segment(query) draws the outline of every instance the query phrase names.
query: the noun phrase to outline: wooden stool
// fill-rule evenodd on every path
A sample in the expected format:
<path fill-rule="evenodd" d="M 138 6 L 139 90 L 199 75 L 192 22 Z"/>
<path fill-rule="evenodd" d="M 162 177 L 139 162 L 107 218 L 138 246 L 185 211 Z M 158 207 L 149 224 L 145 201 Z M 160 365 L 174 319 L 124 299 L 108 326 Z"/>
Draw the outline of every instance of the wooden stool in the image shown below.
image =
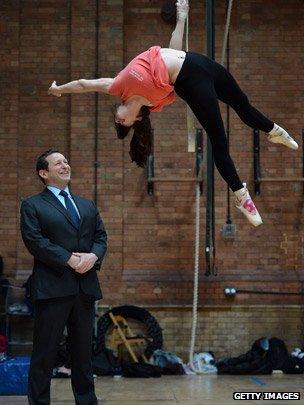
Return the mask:
<path fill-rule="evenodd" d="M 136 336 L 134 335 L 125 318 L 119 315 L 114 316 L 112 312 L 109 312 L 109 315 L 114 325 L 114 329 L 110 341 L 110 345 L 112 350 L 117 350 L 119 359 L 122 359 L 122 351 L 125 346 L 134 362 L 138 363 L 139 361 L 132 346 L 142 352 L 138 353 L 145 363 L 148 363 L 148 360 L 142 350 L 142 346 L 148 341 L 152 341 L 152 339 L 145 336 Z"/>

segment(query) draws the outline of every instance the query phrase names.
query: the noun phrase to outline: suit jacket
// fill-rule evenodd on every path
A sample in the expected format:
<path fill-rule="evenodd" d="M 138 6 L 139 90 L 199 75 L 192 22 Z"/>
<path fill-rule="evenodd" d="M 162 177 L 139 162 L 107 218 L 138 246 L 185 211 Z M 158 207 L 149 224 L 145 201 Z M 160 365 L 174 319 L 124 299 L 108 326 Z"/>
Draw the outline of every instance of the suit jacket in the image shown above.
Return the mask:
<path fill-rule="evenodd" d="M 96 271 L 100 269 L 101 264 L 107 249 L 107 235 L 102 221 L 96 206 L 93 201 L 71 194 L 79 211 L 81 219 L 78 230 L 72 222 L 66 209 L 51 191 L 45 187 L 44 191 L 23 201 L 21 207 L 21 231 L 23 240 L 27 248 L 34 258 L 34 263 L 31 284 L 31 295 L 33 299 L 47 299 L 75 295 L 80 291 L 99 300 L 102 296 Z M 91 270 L 84 274 L 80 274 L 66 264 L 73 252 L 95 253 L 99 259 Z"/>

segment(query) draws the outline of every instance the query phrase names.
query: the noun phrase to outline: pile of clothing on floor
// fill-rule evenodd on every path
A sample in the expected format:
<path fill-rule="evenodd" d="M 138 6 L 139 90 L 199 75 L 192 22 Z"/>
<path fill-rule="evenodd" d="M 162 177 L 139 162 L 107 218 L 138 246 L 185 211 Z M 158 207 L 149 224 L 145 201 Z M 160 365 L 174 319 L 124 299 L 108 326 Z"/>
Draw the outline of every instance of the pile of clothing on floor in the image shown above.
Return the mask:
<path fill-rule="evenodd" d="M 137 363 L 118 359 L 110 349 L 103 349 L 96 353 L 93 359 L 93 371 L 96 375 L 103 376 L 107 375 L 142 378 L 153 377 L 160 377 L 163 375 L 181 375 L 185 374 L 182 361 L 179 357 L 172 353 L 159 350 L 155 350 L 150 360 L 149 364 L 142 362 Z"/>
<path fill-rule="evenodd" d="M 236 357 L 225 358 L 216 362 L 213 352 L 206 352 L 194 353 L 192 361 L 188 364 L 184 364 L 181 358 L 174 353 L 161 350 L 155 350 L 148 364 L 143 362 L 136 363 L 124 360 L 119 360 L 115 355 L 113 351 L 105 348 L 94 353 L 93 360 L 93 371 L 95 375 L 102 376 L 118 376 L 142 378 L 155 377 L 160 377 L 164 375 L 207 374 L 254 375 L 270 374 L 275 370 L 281 370 L 281 372 L 288 374 L 302 374 L 304 371 L 304 351 L 298 348 L 295 349 L 289 354 L 284 341 L 274 337 L 269 339 L 264 337 L 255 341 L 249 351 Z M 61 346 L 57 358 L 56 367 L 53 372 L 53 377 L 70 377 L 70 361 L 68 352 L 63 344 Z"/>
<path fill-rule="evenodd" d="M 104 349 L 96 354 L 93 359 L 93 370 L 96 375 L 119 375 L 127 377 L 159 377 L 162 375 L 175 375 L 194 374 L 193 367 L 201 373 L 204 374 L 217 372 L 215 365 L 214 367 L 215 360 L 212 352 L 198 353 L 194 355 L 192 364 L 184 364 L 181 358 L 174 353 L 161 350 L 162 349 L 155 350 L 148 363 L 136 363 L 124 361 L 120 361 L 110 349 Z"/>
<path fill-rule="evenodd" d="M 289 374 L 302 374 L 304 371 L 304 354 L 302 358 L 298 356 L 299 353 L 303 353 L 300 349 L 296 349 L 290 355 L 283 340 L 274 337 L 272 338 L 263 338 L 256 340 L 248 352 L 237 357 L 224 359 L 217 362 L 216 365 L 219 374 L 248 375 L 253 375 L 270 374 L 275 370 L 280 370 L 284 373 Z"/>

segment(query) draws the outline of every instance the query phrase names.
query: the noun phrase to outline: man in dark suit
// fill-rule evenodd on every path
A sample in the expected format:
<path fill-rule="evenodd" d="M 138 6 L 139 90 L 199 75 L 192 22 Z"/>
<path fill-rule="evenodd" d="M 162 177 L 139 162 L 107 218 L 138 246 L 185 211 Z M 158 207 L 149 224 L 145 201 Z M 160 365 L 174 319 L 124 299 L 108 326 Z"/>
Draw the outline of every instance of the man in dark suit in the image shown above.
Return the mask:
<path fill-rule="evenodd" d="M 28 400 L 31 405 L 50 404 L 50 383 L 58 346 L 62 337 L 65 326 L 67 327 L 71 359 L 71 381 L 76 405 L 94 405 L 98 403 L 95 395 L 91 360 L 94 311 L 94 301 L 102 298 L 96 270 L 99 270 L 107 248 L 107 235 L 98 211 L 93 201 L 71 194 L 68 186 L 71 175 L 71 169 L 66 158 L 59 151 L 51 149 L 47 151 L 38 158 L 36 166 L 38 175 L 46 187 L 42 192 L 23 201 L 21 207 L 21 231 L 23 240 L 27 248 L 34 258 L 34 264 L 31 282 L 31 295 L 34 302 L 34 325 L 33 348 L 29 375 Z"/>

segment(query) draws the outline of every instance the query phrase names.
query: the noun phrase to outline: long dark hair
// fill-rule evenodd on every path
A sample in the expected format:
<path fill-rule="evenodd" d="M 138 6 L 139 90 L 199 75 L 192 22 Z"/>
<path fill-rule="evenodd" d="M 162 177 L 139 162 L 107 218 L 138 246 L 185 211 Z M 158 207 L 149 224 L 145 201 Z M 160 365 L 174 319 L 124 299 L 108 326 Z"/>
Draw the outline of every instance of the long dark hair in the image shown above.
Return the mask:
<path fill-rule="evenodd" d="M 152 142 L 152 131 L 150 117 L 150 109 L 146 106 L 142 106 L 139 114 L 143 119 L 139 121 L 135 121 L 133 125 L 129 127 L 124 126 L 114 121 L 118 139 L 124 139 L 132 128 L 134 129 L 133 135 L 130 144 L 130 149 L 129 154 L 131 158 L 132 162 L 136 162 L 137 166 L 141 167 L 145 167 L 147 162 L 148 157 L 151 152 Z"/>

